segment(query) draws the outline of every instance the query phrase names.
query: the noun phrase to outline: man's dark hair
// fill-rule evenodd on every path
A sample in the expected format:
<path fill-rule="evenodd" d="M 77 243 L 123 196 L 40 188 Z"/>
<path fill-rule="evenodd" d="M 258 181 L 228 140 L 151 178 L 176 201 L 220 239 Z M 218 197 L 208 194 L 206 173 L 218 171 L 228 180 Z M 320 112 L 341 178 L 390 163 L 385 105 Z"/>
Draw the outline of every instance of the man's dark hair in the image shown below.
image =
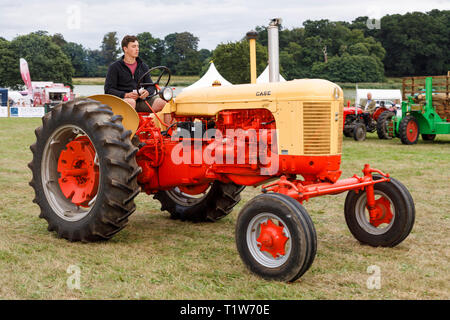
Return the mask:
<path fill-rule="evenodd" d="M 126 35 L 123 39 L 121 43 L 122 51 L 124 47 L 127 47 L 130 42 L 134 42 L 139 40 L 138 39 L 136 36 Z"/>

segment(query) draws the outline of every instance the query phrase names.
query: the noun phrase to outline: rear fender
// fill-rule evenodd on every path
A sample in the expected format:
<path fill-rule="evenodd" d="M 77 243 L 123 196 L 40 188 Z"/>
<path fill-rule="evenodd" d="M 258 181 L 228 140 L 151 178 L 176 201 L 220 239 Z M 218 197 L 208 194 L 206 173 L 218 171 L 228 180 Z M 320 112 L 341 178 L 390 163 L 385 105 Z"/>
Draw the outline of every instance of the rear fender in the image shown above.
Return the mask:
<path fill-rule="evenodd" d="M 122 124 L 126 130 L 131 130 L 132 132 L 131 138 L 134 135 L 139 125 L 139 117 L 137 113 L 131 105 L 126 102 L 122 99 L 112 95 L 106 94 L 102 94 L 98 95 L 92 95 L 87 98 L 95 100 L 103 104 L 105 104 L 112 108 L 113 113 L 117 115 L 121 115 L 123 117 Z"/>

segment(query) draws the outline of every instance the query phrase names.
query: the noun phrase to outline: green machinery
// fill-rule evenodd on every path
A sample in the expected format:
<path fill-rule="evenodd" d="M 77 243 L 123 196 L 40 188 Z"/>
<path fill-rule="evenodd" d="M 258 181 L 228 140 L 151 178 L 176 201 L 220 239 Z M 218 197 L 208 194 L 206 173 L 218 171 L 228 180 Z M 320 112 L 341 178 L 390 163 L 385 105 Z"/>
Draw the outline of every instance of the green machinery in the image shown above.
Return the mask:
<path fill-rule="evenodd" d="M 401 115 L 396 115 L 392 113 L 383 117 L 385 122 L 381 126 L 387 131 L 385 136 L 389 138 L 395 137 L 399 137 L 403 143 L 409 145 L 417 143 L 420 134 L 422 135 L 422 139 L 428 141 L 433 141 L 437 134 L 450 134 L 450 116 L 449 75 L 445 76 L 423 77 L 413 77 L 403 78 L 402 90 L 403 98 L 401 110 Z"/>

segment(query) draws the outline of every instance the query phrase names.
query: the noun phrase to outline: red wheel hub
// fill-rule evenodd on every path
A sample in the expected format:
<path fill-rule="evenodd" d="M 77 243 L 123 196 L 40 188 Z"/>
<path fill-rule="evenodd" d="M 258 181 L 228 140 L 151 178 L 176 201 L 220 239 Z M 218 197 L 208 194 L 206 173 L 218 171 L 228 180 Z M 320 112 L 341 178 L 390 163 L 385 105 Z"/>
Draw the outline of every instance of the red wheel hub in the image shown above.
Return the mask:
<path fill-rule="evenodd" d="M 418 127 L 416 122 L 414 121 L 409 121 L 407 125 L 406 130 L 407 139 L 410 141 L 415 141 L 418 135 Z"/>
<path fill-rule="evenodd" d="M 268 221 L 264 223 L 261 223 L 260 228 L 261 229 L 259 237 L 255 240 L 260 244 L 260 250 L 265 251 L 271 254 L 275 258 L 276 258 L 285 254 L 285 245 L 288 239 L 289 238 L 284 235 L 283 230 L 284 228 L 273 223 L 269 218 Z"/>
<path fill-rule="evenodd" d="M 379 199 L 375 200 L 375 208 L 371 214 L 370 215 L 370 222 L 373 226 L 377 227 L 381 224 L 385 223 L 388 224 L 392 221 L 393 215 L 391 209 L 391 205 L 389 200 L 384 197 L 380 197 Z"/>
<path fill-rule="evenodd" d="M 66 145 L 66 150 L 62 151 L 59 157 L 57 170 L 60 174 L 58 181 L 62 192 L 71 202 L 78 206 L 88 207 L 88 203 L 94 198 L 97 193 L 99 176 L 99 169 L 95 162 L 95 150 L 89 138 L 84 135 L 73 140 Z"/>

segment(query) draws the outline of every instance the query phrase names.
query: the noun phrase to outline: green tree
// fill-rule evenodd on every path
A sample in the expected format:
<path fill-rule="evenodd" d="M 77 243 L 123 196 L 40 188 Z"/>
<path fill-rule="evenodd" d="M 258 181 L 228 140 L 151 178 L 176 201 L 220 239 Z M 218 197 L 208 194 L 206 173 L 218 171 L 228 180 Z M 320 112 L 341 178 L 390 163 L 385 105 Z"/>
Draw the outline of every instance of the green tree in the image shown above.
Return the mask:
<path fill-rule="evenodd" d="M 158 38 L 153 37 L 150 32 L 144 32 L 137 35 L 139 43 L 139 56 L 149 67 L 158 66 L 162 64 L 162 60 L 164 55 L 164 41 Z"/>
<path fill-rule="evenodd" d="M 362 30 L 366 36 L 373 36 L 376 41 L 380 42 L 386 53 L 383 61 L 384 63 L 387 75 L 394 76 L 429 75 L 446 74 L 450 67 L 450 56 L 448 53 L 450 50 L 450 10 L 433 10 L 427 13 L 417 12 L 411 12 L 403 15 L 397 14 L 391 15 L 387 15 L 381 18 L 380 29 L 368 29 L 364 22 L 367 17 L 359 17 L 352 23 L 351 28 Z"/>
<path fill-rule="evenodd" d="M 119 42 L 117 36 L 117 32 L 110 32 L 106 34 L 105 34 L 103 38 L 101 47 L 101 51 L 105 64 L 109 66 L 111 64 L 117 60 L 118 56 L 122 50 L 119 47 Z"/>
<path fill-rule="evenodd" d="M 348 48 L 348 53 L 350 53 L 352 55 L 363 55 L 367 56 L 369 55 L 369 51 L 365 44 L 363 43 L 359 43 L 351 45 Z"/>
<path fill-rule="evenodd" d="M 52 36 L 51 37 L 52 42 L 53 42 L 62 48 L 63 47 L 67 44 L 67 42 L 64 38 L 62 34 L 58 33 L 57 33 Z"/>
<path fill-rule="evenodd" d="M 210 63 L 208 62 L 210 61 L 212 56 L 212 52 L 210 50 L 206 49 L 202 49 L 198 51 L 199 55 L 199 60 L 202 62 Z"/>
<path fill-rule="evenodd" d="M 376 63 L 377 69 L 376 74 L 378 74 L 379 67 L 383 68 L 382 61 L 386 53 L 381 44 L 372 37 L 365 35 L 363 30 L 356 28 L 352 28 L 350 23 L 338 21 L 334 22 L 325 19 L 313 21 L 308 19 L 304 24 L 302 28 L 285 29 L 281 29 L 279 33 L 280 55 L 280 59 L 281 71 L 287 79 L 316 77 L 318 76 L 327 78 L 332 76 L 335 81 L 342 81 L 338 78 L 339 73 L 327 74 L 334 70 L 332 65 L 329 69 L 326 65 L 332 58 L 332 64 L 336 66 L 339 57 L 343 57 L 343 55 L 371 57 L 368 61 Z M 261 44 L 267 44 L 267 32 L 265 28 L 257 26 L 258 40 Z M 362 59 L 356 58 L 352 59 L 346 58 L 354 64 Z M 315 71 L 311 70 L 314 64 L 316 64 Z M 348 79 L 348 76 L 342 77 Z M 365 73 L 359 72 L 360 75 Z"/>
<path fill-rule="evenodd" d="M 108 67 L 105 62 L 104 57 L 101 51 L 99 50 L 88 50 L 87 53 L 87 69 L 88 77 L 105 77 L 107 72 Z"/>
<path fill-rule="evenodd" d="M 10 42 L 4 39 L 0 39 L 0 87 L 8 87 L 17 88 L 19 83 L 18 82 L 18 78 L 16 73 L 19 72 L 19 62 L 16 58 L 13 51 L 11 49 Z"/>
<path fill-rule="evenodd" d="M 213 52 L 213 60 L 219 72 L 229 81 L 235 84 L 244 83 L 249 83 L 250 81 L 249 44 L 247 40 L 241 40 L 241 41 L 218 45 Z M 258 43 L 256 43 L 257 73 L 258 74 L 262 73 L 266 67 L 268 59 L 267 54 L 267 49 Z"/>
<path fill-rule="evenodd" d="M 199 39 L 189 32 L 185 32 L 181 33 L 173 33 L 166 36 L 164 40 L 165 42 L 165 53 L 163 63 L 165 65 L 175 74 L 184 75 L 198 75 L 201 71 L 201 64 L 197 48 Z"/>
<path fill-rule="evenodd" d="M 313 64 L 311 71 L 313 77 L 321 78 L 325 78 L 331 81 L 340 82 L 350 82 L 354 83 L 359 82 L 379 82 L 384 80 L 384 71 L 382 65 L 378 59 L 372 56 L 356 55 L 350 55 L 346 53 L 342 56 L 335 56 L 329 59 L 327 63 L 321 62 L 317 62 Z"/>
<path fill-rule="evenodd" d="M 53 42 L 46 32 L 40 31 L 17 37 L 7 44 L 0 42 L 1 50 L 6 53 L 5 58 L 2 53 L 2 63 L 3 67 L 0 70 L 1 85 L 13 88 L 20 88 L 23 84 L 20 73 L 19 62 L 20 57 L 26 59 L 28 63 L 31 76 L 34 81 L 48 81 L 61 82 L 68 85 L 72 85 L 72 77 L 74 70 L 69 59 L 63 52 L 60 47 Z"/>
<path fill-rule="evenodd" d="M 66 42 L 62 47 L 63 52 L 70 58 L 72 66 L 74 69 L 74 77 L 88 77 L 88 56 L 87 52 L 82 45 L 72 42 Z"/>

